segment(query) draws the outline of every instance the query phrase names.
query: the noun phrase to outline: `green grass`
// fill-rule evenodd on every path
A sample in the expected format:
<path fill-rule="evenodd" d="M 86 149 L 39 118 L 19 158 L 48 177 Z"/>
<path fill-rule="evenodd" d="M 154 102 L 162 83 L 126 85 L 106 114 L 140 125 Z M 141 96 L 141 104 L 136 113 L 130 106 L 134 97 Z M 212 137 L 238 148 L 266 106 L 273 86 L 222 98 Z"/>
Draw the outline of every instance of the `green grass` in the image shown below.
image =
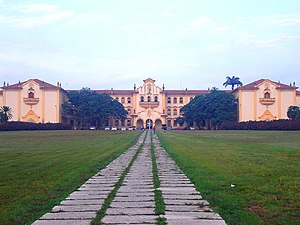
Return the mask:
<path fill-rule="evenodd" d="M 18 132 L 0 132 L 0 224 L 29 224 L 48 211 L 97 172 L 135 143 L 140 133 L 139 132 L 79 131 L 22 131 Z"/>
<path fill-rule="evenodd" d="M 158 188 L 160 187 L 160 182 L 158 174 L 157 162 L 156 161 L 155 150 L 154 145 L 152 141 L 152 131 L 151 134 L 151 152 L 152 166 L 153 180 L 155 199 L 155 212 L 158 216 L 159 215 L 165 214 L 165 205 L 162 193 Z M 166 223 L 166 219 L 164 218 L 158 217 L 157 220 L 157 224 L 160 225 L 165 225 Z"/>
<path fill-rule="evenodd" d="M 159 132 L 159 137 L 163 146 L 188 176 L 195 184 L 197 188 L 210 203 L 212 207 L 215 211 L 219 212 L 228 224 L 300 224 L 300 196 L 299 192 L 300 182 L 300 131 L 291 131 L 287 132 L 283 131 L 172 131 L 170 132 Z M 233 188 L 229 187 L 232 183 L 236 186 Z"/>

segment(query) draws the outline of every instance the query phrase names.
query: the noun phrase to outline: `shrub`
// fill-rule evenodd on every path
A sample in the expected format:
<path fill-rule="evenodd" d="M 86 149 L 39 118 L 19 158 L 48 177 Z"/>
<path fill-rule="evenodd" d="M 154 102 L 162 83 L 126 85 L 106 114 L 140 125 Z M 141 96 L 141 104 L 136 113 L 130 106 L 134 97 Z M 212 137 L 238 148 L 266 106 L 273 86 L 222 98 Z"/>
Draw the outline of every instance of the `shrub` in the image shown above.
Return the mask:
<path fill-rule="evenodd" d="M 285 119 L 284 120 L 264 121 L 257 121 L 237 122 L 225 122 L 221 125 L 220 129 L 225 130 L 300 130 L 300 119 L 289 120 Z"/>
<path fill-rule="evenodd" d="M 56 123 L 43 123 L 45 124 L 39 123 L 35 123 L 21 122 L 17 122 L 11 121 L 13 122 L 8 122 L 0 124 L 0 131 L 10 131 L 29 130 L 70 130 L 71 128 L 71 126 L 66 124 Z"/>

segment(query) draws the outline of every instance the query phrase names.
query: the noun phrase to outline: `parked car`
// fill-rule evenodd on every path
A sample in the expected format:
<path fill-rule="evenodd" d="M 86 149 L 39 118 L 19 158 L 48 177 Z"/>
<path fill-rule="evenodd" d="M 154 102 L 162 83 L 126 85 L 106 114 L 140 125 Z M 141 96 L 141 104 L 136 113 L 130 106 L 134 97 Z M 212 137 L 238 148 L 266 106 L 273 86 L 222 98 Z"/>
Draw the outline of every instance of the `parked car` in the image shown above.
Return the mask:
<path fill-rule="evenodd" d="M 121 127 L 121 130 L 124 131 L 126 130 L 126 127 Z"/>
<path fill-rule="evenodd" d="M 114 126 L 110 129 L 113 130 L 117 130 L 117 128 L 118 127 Z"/>
<path fill-rule="evenodd" d="M 94 126 L 90 126 L 90 128 L 88 129 L 92 130 L 96 130 L 96 127 Z"/>
<path fill-rule="evenodd" d="M 107 126 L 106 125 L 105 130 L 110 130 L 110 128 L 111 127 Z"/>
<path fill-rule="evenodd" d="M 129 127 L 128 130 L 133 130 L 133 127 Z"/>
<path fill-rule="evenodd" d="M 194 127 L 190 127 L 190 130 L 195 130 L 195 128 Z"/>

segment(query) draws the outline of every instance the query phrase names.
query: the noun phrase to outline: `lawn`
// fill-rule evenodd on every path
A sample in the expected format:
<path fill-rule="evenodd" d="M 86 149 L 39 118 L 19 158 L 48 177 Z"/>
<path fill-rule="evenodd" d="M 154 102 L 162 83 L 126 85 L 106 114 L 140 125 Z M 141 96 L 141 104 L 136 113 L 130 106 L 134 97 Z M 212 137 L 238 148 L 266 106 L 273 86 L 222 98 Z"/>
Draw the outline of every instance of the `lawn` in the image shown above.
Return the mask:
<path fill-rule="evenodd" d="M 140 133 L 135 131 L 130 132 L 112 131 L 21 131 L 17 132 L 0 132 L 0 224 L 29 224 L 48 211 L 89 178 L 131 146 L 133 145 Z"/>
<path fill-rule="evenodd" d="M 210 203 L 213 209 L 221 214 L 227 223 L 231 225 L 236 224 L 240 225 L 245 224 L 300 224 L 300 132 L 298 131 L 254 131 L 170 131 L 168 132 L 159 132 L 159 137 L 162 145 L 182 169 L 195 184 L 197 188 Z M 232 183 L 235 187 L 230 187 Z"/>

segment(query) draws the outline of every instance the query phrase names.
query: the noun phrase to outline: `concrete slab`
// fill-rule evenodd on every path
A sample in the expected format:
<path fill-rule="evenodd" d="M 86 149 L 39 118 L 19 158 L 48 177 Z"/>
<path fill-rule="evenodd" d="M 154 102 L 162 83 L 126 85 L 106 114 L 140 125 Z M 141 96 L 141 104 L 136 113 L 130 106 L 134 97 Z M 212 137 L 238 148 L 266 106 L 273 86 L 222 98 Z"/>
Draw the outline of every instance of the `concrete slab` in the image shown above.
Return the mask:
<path fill-rule="evenodd" d="M 44 220 L 51 219 L 49 220 L 61 219 L 65 219 L 63 220 L 70 219 L 92 219 L 96 217 L 96 212 L 60 212 L 56 213 L 47 213 L 40 218 L 40 220 Z"/>
<path fill-rule="evenodd" d="M 89 225 L 91 224 L 91 220 L 39 220 L 35 221 L 32 225 L 76 225 L 74 224 L 79 225 Z"/>

